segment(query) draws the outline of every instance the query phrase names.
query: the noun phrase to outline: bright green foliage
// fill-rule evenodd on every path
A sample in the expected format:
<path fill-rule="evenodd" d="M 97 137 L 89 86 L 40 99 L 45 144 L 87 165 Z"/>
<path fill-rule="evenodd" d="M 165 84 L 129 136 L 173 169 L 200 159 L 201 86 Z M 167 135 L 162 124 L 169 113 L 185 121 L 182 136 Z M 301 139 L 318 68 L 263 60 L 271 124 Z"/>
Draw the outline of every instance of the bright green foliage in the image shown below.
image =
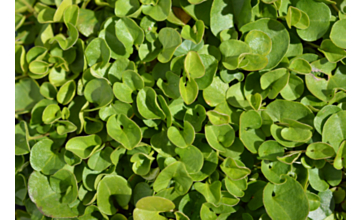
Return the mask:
<path fill-rule="evenodd" d="M 346 0 L 15 0 L 15 189 L 16 219 L 47 220 L 79 219 L 84 220 L 315 220 L 346 219 Z"/>

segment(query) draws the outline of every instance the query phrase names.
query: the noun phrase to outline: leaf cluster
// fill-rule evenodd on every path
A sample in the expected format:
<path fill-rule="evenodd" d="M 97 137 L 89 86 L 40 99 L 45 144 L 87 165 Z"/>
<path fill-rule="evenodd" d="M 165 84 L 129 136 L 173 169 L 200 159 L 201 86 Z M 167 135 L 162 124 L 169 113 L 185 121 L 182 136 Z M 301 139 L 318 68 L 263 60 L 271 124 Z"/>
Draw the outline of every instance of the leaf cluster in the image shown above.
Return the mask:
<path fill-rule="evenodd" d="M 346 0 L 15 0 L 15 187 L 16 219 L 44 220 L 48 219 L 163 220 L 169 219 L 184 220 L 232 220 L 301 220 L 346 219 Z"/>

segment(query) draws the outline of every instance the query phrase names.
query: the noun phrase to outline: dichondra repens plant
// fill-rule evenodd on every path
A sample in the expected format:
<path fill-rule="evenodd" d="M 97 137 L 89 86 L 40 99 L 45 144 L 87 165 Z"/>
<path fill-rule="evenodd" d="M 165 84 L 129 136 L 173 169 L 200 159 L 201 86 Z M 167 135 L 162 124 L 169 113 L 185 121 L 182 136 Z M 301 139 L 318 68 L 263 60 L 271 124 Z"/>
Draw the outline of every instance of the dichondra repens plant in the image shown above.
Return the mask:
<path fill-rule="evenodd" d="M 346 219 L 346 0 L 15 0 L 15 195 L 17 219 L 44 220 L 48 219 L 163 220 L 169 219 L 180 220 L 301 220 Z"/>

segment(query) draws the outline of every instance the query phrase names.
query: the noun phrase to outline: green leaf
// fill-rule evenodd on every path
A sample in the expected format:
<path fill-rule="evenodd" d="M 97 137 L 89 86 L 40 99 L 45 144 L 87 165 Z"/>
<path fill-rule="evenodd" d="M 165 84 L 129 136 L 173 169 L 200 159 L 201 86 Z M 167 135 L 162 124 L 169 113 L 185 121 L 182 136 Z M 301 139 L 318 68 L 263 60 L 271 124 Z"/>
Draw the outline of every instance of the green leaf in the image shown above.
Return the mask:
<path fill-rule="evenodd" d="M 306 29 L 309 27 L 310 23 L 310 19 L 308 15 L 303 11 L 295 7 L 290 6 L 288 9 L 288 12 L 286 17 L 286 21 L 288 25 L 288 26 L 290 29 L 292 25 L 293 26 L 299 29 Z"/>
<path fill-rule="evenodd" d="M 244 191 L 246 190 L 248 186 L 247 182 L 247 178 L 242 179 L 238 180 L 234 180 L 230 179 L 227 175 L 227 177 L 225 177 L 225 185 L 227 190 L 233 195 L 237 197 L 242 197 L 245 195 Z"/>
<path fill-rule="evenodd" d="M 170 0 L 158 0 L 157 4 L 153 5 L 152 4 L 142 5 L 142 12 L 146 15 L 150 16 L 152 18 L 157 21 L 164 21 L 168 16 L 170 12 L 172 3 L 171 2 Z"/>
<path fill-rule="evenodd" d="M 155 90 L 149 87 L 143 87 L 138 93 L 136 98 L 137 110 L 139 111 L 140 115 L 147 119 L 164 119 L 165 115 L 161 108 L 160 108 L 156 98 L 157 96 Z"/>
<path fill-rule="evenodd" d="M 266 141 L 261 144 L 258 150 L 259 157 L 264 160 L 276 161 L 278 156 L 283 156 L 284 154 L 284 147 L 281 146 L 278 142 L 271 140 L 267 141 Z"/>
<path fill-rule="evenodd" d="M 206 201 L 215 205 L 218 204 L 219 204 L 221 196 L 221 182 L 219 181 L 215 181 L 212 183 L 211 184 L 198 182 L 194 184 L 194 188 L 205 197 Z"/>
<path fill-rule="evenodd" d="M 46 124 L 52 124 L 57 121 L 62 117 L 62 112 L 57 104 L 51 104 L 45 107 L 43 112 L 42 113 L 42 122 L 44 122 Z"/>
<path fill-rule="evenodd" d="M 27 60 L 25 56 L 29 56 L 24 54 L 26 54 L 25 48 L 23 46 L 19 45 L 15 45 L 15 72 L 18 73 L 25 74 L 27 71 L 27 63 L 30 63 L 29 60 Z"/>
<path fill-rule="evenodd" d="M 262 125 L 262 119 L 259 113 L 255 111 L 251 110 L 249 111 L 241 113 L 240 120 L 239 137 L 242 142 L 244 145 L 250 152 L 255 153 L 259 150 L 258 149 L 262 143 L 265 139 L 265 135 L 261 129 L 260 129 Z"/>
<path fill-rule="evenodd" d="M 56 97 L 57 97 L 57 101 L 61 104 L 66 105 L 71 102 L 75 95 L 76 85 L 74 81 L 72 80 L 71 80 L 62 85 L 59 90 Z M 40 91 L 41 93 L 41 90 Z"/>
<path fill-rule="evenodd" d="M 226 41 L 225 41 L 220 44 L 219 49 L 221 53 L 222 57 L 222 63 L 226 69 L 233 70 L 237 69 L 243 57 L 240 55 L 250 53 L 251 49 L 248 44 L 242 41 L 231 39 Z"/>
<path fill-rule="evenodd" d="M 151 156 L 147 155 L 143 153 L 136 153 L 131 157 L 130 161 L 134 163 L 133 164 L 132 168 L 134 172 L 135 173 L 139 175 L 147 175 L 145 174 L 149 173 L 151 164 L 154 159 L 156 159 Z"/>
<path fill-rule="evenodd" d="M 156 84 L 162 90 L 164 94 L 170 98 L 176 99 L 177 98 L 180 96 L 180 92 L 179 87 L 180 77 L 176 74 L 170 71 L 167 71 L 165 75 L 165 79 L 159 78 Z"/>
<path fill-rule="evenodd" d="M 247 71 L 257 71 L 262 69 L 265 68 L 268 63 L 268 59 L 264 56 L 257 54 L 246 54 L 242 56 L 243 58 L 239 65 L 239 69 L 240 68 Z"/>
<path fill-rule="evenodd" d="M 249 102 L 247 101 L 243 91 L 244 84 L 240 82 L 237 83 L 233 85 L 229 88 L 228 89 L 226 93 L 226 100 L 230 105 L 235 107 L 238 108 L 247 109 L 249 106 Z"/>
<path fill-rule="evenodd" d="M 285 126 L 281 131 L 281 136 L 286 140 L 296 142 L 307 142 L 312 136 L 312 126 L 310 126 L 304 123 L 289 119 L 283 119 L 282 121 L 283 121 Z"/>
<path fill-rule="evenodd" d="M 79 37 L 79 35 L 78 31 L 75 26 L 77 24 L 67 23 L 67 22 L 65 23 L 68 30 L 67 33 L 68 37 L 66 38 L 63 34 L 59 34 L 54 37 L 50 40 L 51 43 L 55 41 L 57 41 L 59 45 L 63 50 L 67 50 L 73 46 L 77 41 Z M 70 5 L 69 9 L 71 7 Z"/>
<path fill-rule="evenodd" d="M 56 149 L 52 140 L 48 139 L 43 139 L 35 144 L 32 148 L 31 152 L 30 153 L 30 163 L 33 169 L 37 171 L 42 171 L 43 174 L 49 175 L 54 173 L 65 166 L 65 163 L 63 155 L 63 151 L 59 152 L 59 149 Z"/>
<path fill-rule="evenodd" d="M 62 135 L 76 131 L 77 129 L 76 124 L 75 126 L 72 122 L 65 120 L 63 121 L 57 121 L 56 126 L 57 133 L 60 135 Z"/>
<path fill-rule="evenodd" d="M 281 175 L 289 173 L 291 170 L 291 165 L 289 165 L 279 161 L 272 161 L 262 160 L 261 163 L 261 170 L 266 179 L 275 184 L 279 184 L 283 183 L 283 178 L 282 180 Z"/>
<path fill-rule="evenodd" d="M 184 75 L 184 76 L 181 77 L 180 80 L 179 86 L 180 94 L 185 103 L 189 105 L 195 101 L 197 97 L 199 92 L 199 88 L 194 78 L 189 78 Z"/>
<path fill-rule="evenodd" d="M 295 7 L 299 9 L 308 15 L 310 22 L 310 24 L 308 28 L 304 29 L 297 29 L 298 34 L 301 39 L 309 42 L 311 41 L 315 41 L 321 38 L 327 31 L 330 26 L 331 11 L 329 7 L 324 3 L 315 1 L 316 0 L 303 0 L 301 1 L 297 1 Z"/>
<path fill-rule="evenodd" d="M 334 161 L 334 167 L 339 170 L 345 168 L 346 168 L 346 141 L 343 141 L 339 148 L 335 158 Z"/>
<path fill-rule="evenodd" d="M 81 204 L 71 205 L 72 204 L 62 202 L 63 195 L 53 190 L 46 176 L 42 175 L 39 171 L 34 171 L 30 176 L 28 181 L 29 195 L 30 199 L 34 202 L 44 215 L 56 218 L 71 218 L 78 217 L 80 214 L 79 208 L 81 207 Z M 70 177 L 75 178 L 70 172 L 69 174 Z M 71 189 L 72 187 L 68 188 Z"/>
<path fill-rule="evenodd" d="M 84 95 L 85 97 L 88 102 L 93 103 L 95 108 L 94 108 L 90 110 L 95 110 L 107 105 L 111 103 L 113 99 L 113 93 L 111 87 L 108 82 L 108 81 L 104 79 L 100 79 L 96 78 L 97 79 L 93 79 L 86 84 L 84 91 Z"/>
<path fill-rule="evenodd" d="M 292 60 L 289 66 L 289 68 L 290 70 L 300 74 L 307 74 L 311 73 L 312 69 L 309 63 L 309 62 L 304 59 L 300 58 L 296 58 Z"/>
<path fill-rule="evenodd" d="M 226 99 L 225 95 L 227 90 L 229 89 L 229 85 L 223 82 L 219 77 L 215 77 L 210 86 L 203 90 L 203 96 L 206 103 L 210 106 L 214 107 L 221 103 L 225 101 Z"/>
<path fill-rule="evenodd" d="M 211 7 L 210 18 L 210 28 L 212 32 L 217 37 L 221 31 L 231 28 L 237 26 L 238 30 L 245 24 L 250 22 L 252 14 L 251 11 L 251 1 L 249 0 L 242 1 L 228 0 L 214 0 Z"/>
<path fill-rule="evenodd" d="M 56 96 L 58 91 L 56 87 L 50 83 L 48 82 L 44 82 L 40 87 L 40 92 L 42 96 L 48 99 L 53 100 L 53 99 L 57 97 Z"/>
<path fill-rule="evenodd" d="M 220 125 L 229 124 L 230 122 L 230 117 L 228 115 L 211 110 L 206 113 L 208 117 L 210 122 L 214 125 Z"/>
<path fill-rule="evenodd" d="M 245 42 L 249 45 L 250 48 L 252 53 L 261 55 L 265 56 L 269 54 L 272 48 L 272 43 L 271 39 L 267 34 L 262 31 L 256 30 L 252 30 L 247 34 L 245 38 Z"/>
<path fill-rule="evenodd" d="M 309 218 L 314 219 L 326 219 L 326 217 L 330 216 L 333 214 L 335 206 L 333 193 L 329 190 L 327 190 L 323 192 L 319 192 L 318 195 L 320 198 L 320 207 L 314 211 L 311 211 L 309 214 Z"/>
<path fill-rule="evenodd" d="M 188 121 L 192 126 L 194 128 L 195 132 L 199 132 L 202 128 L 202 124 L 206 118 L 206 112 L 205 108 L 201 105 L 200 104 L 196 104 L 194 108 L 188 108 L 185 113 L 184 117 L 184 121 Z"/>
<path fill-rule="evenodd" d="M 205 128 L 205 135 L 206 139 L 211 147 L 216 150 L 222 152 L 226 152 L 226 148 L 231 146 L 233 144 L 235 137 L 235 132 L 232 127 L 228 124 L 223 124 L 225 125 L 206 125 Z"/>
<path fill-rule="evenodd" d="M 115 30 L 116 36 L 124 45 L 128 54 L 131 54 L 133 51 L 133 45 L 139 45 L 143 43 L 144 39 L 144 34 L 143 30 L 139 27 L 135 21 L 131 19 L 126 17 L 123 17 L 117 21 L 115 26 Z"/>
<path fill-rule="evenodd" d="M 85 54 L 87 61 L 89 66 L 92 66 L 97 63 L 101 63 L 99 67 L 103 67 L 109 62 L 110 58 L 110 51 L 109 47 L 106 43 L 102 38 L 95 38 L 95 39 L 91 41 L 89 45 L 86 47 Z"/>
<path fill-rule="evenodd" d="M 316 130 L 317 130 L 319 134 L 322 134 L 322 131 L 325 123 L 330 116 L 342 110 L 341 109 L 341 108 L 332 105 L 328 105 L 321 109 L 317 114 L 314 119 L 314 126 Z"/>
<path fill-rule="evenodd" d="M 319 209 L 320 203 L 320 198 L 319 196 L 315 194 L 310 192 L 306 192 L 309 203 L 310 211 L 313 211 L 317 209 L 318 207 Z"/>
<path fill-rule="evenodd" d="M 46 62 L 38 60 L 36 60 L 32 61 L 29 65 L 29 70 L 34 74 L 41 75 L 45 74 L 49 72 L 49 68 L 50 64 Z"/>
<path fill-rule="evenodd" d="M 24 205 L 24 200 L 26 199 L 27 193 L 27 181 L 24 175 L 20 174 L 16 174 L 15 177 L 15 204 L 20 205 Z"/>
<path fill-rule="evenodd" d="M 284 183 L 277 185 L 270 183 L 268 183 L 264 189 L 263 198 L 264 196 L 264 204 L 267 214 L 273 219 L 305 219 L 309 212 L 309 205 L 307 197 L 300 184 L 295 180 L 288 176 L 283 175 Z M 288 194 L 289 190 L 294 194 Z"/>
<path fill-rule="evenodd" d="M 322 52 L 329 61 L 330 62 L 334 63 L 339 61 L 346 57 L 346 51 L 336 46 L 331 40 L 327 39 L 325 40 L 323 40 L 320 46 L 319 51 Z"/>
<path fill-rule="evenodd" d="M 165 220 L 166 218 L 162 216 L 159 215 L 160 212 L 167 212 L 173 210 L 175 207 L 174 203 L 170 200 L 165 198 L 154 196 L 148 196 L 141 199 L 136 203 L 136 207 L 134 211 L 134 219 L 139 220 L 144 220 L 150 217 L 150 218 L 158 220 Z"/>
<path fill-rule="evenodd" d="M 296 75 L 290 74 L 288 83 L 286 85 L 281 91 L 280 93 L 282 97 L 286 100 L 291 101 L 293 101 L 297 99 L 303 94 L 304 90 L 304 83 L 302 79 Z"/>
<path fill-rule="evenodd" d="M 205 75 L 205 67 L 198 53 L 194 51 L 189 51 L 185 58 L 184 64 L 184 68 L 189 78 L 199 78 Z"/>
<path fill-rule="evenodd" d="M 342 19 L 338 21 L 333 24 L 330 34 L 330 38 L 333 43 L 338 47 L 343 48 L 341 49 L 346 49 L 346 19 Z"/>
<path fill-rule="evenodd" d="M 123 102 L 130 103 L 134 102 L 133 101 L 132 94 L 137 90 L 141 90 L 144 86 L 144 82 L 140 75 L 134 71 L 132 70 L 127 70 L 122 72 L 121 77 L 122 82 L 115 82 L 113 85 L 113 92 L 116 98 Z"/>
<path fill-rule="evenodd" d="M 89 168 L 96 171 L 102 171 L 109 167 L 112 163 L 110 157 L 110 156 L 113 151 L 114 150 L 110 147 L 105 147 L 105 148 L 101 150 L 96 152 L 92 155 L 90 157 L 87 162 Z"/>
<path fill-rule="evenodd" d="M 131 16 L 133 14 L 140 8 L 140 5 L 138 0 L 129 0 L 131 1 L 125 0 L 120 0 L 115 2 L 115 15 L 119 17 Z"/>
<path fill-rule="evenodd" d="M 121 207 L 125 207 L 129 203 L 132 191 L 130 186 L 126 179 L 121 176 L 115 175 L 107 175 L 100 181 L 97 189 L 98 193 L 97 198 L 97 203 L 100 211 L 105 214 L 110 215 L 115 214 L 117 210 L 116 205 Z"/>
<path fill-rule="evenodd" d="M 310 111 L 311 110 L 301 103 L 297 102 L 282 100 L 274 100 L 276 101 L 270 103 L 267 107 L 265 111 L 271 118 L 272 120 L 276 122 L 277 121 L 282 122 L 283 119 L 290 119 L 303 123 L 310 125 L 311 125 L 314 118 L 314 114 Z"/>
<path fill-rule="evenodd" d="M 157 177 L 154 183 L 153 187 L 154 191 L 158 192 L 163 189 L 167 188 L 167 187 L 172 179 L 175 183 L 175 188 L 176 192 L 182 195 L 186 194 L 190 188 L 193 182 L 191 178 L 187 172 L 185 166 L 182 162 L 176 162 L 172 163 L 163 170 L 160 173 Z"/>
<path fill-rule="evenodd" d="M 308 146 L 306 150 L 306 155 L 312 159 L 316 160 L 323 159 L 331 158 L 335 153 L 334 149 L 330 145 L 325 143 L 317 142 L 318 143 L 313 143 Z"/>
<path fill-rule="evenodd" d="M 180 161 L 184 163 L 185 166 L 187 171 L 190 175 L 198 173 L 203 167 L 204 161 L 204 157 L 202 153 L 197 147 L 191 145 L 185 148 L 176 148 L 175 151 L 180 157 Z"/>
<path fill-rule="evenodd" d="M 238 180 L 243 179 L 248 176 L 251 172 L 251 170 L 245 166 L 246 165 L 239 160 L 235 160 L 231 158 L 226 158 L 220 166 L 221 170 L 232 180 Z"/>
<path fill-rule="evenodd" d="M 108 120 L 106 126 L 109 136 L 111 137 L 118 142 L 124 147 L 129 150 L 130 150 L 136 147 L 140 142 L 142 138 L 142 134 L 140 129 L 138 125 L 133 121 L 124 115 L 122 114 L 115 114 L 117 115 L 112 115 Z"/>
<path fill-rule="evenodd" d="M 245 25 L 240 28 L 240 31 L 244 34 L 253 30 L 262 31 L 270 37 L 272 44 L 272 49 L 266 57 L 269 60 L 265 68 L 267 70 L 271 69 L 278 65 L 285 55 L 290 43 L 290 39 L 289 34 L 281 23 L 275 20 L 267 18 L 263 18 Z"/>
<path fill-rule="evenodd" d="M 59 193 L 64 193 L 64 195 L 60 200 L 61 203 L 70 203 L 68 204 L 75 202 L 78 192 L 77 183 L 74 175 L 71 171 L 64 169 L 62 169 L 50 176 L 49 181 L 51 189 L 55 192 L 61 194 Z"/>
<path fill-rule="evenodd" d="M 180 34 L 174 29 L 170 28 L 164 28 L 160 30 L 158 38 L 162 46 L 162 50 L 161 51 L 157 57 L 160 62 L 165 63 L 169 62 L 171 59 L 176 49 L 180 46 L 182 41 L 181 38 Z M 151 6 L 143 6 L 143 10 L 146 7 L 153 7 Z M 170 1 L 168 0 L 158 0 L 162 2 L 165 1 Z"/>
<path fill-rule="evenodd" d="M 170 127 L 167 132 L 168 137 L 171 142 L 178 147 L 183 148 L 185 148 L 192 144 L 195 138 L 195 131 L 191 124 L 187 121 L 184 121 L 184 127 L 182 131 L 179 131 L 179 129 L 173 126 Z"/>
<path fill-rule="evenodd" d="M 203 21 L 201 20 L 197 20 L 192 28 L 188 25 L 185 25 L 182 30 L 181 33 L 181 37 L 187 40 L 190 40 L 196 44 L 199 44 L 201 41 L 204 35 L 205 29 L 205 25 Z"/>
<path fill-rule="evenodd" d="M 42 94 L 41 96 L 40 91 L 38 83 L 34 80 L 30 78 L 26 78 L 24 79 L 20 79 L 19 83 L 15 83 L 15 113 L 18 114 L 23 114 L 31 111 L 31 110 L 36 103 L 43 99 Z"/>
<path fill-rule="evenodd" d="M 24 155 L 29 153 L 30 151 L 29 138 L 28 127 L 26 122 L 24 121 L 22 121 L 15 125 L 15 155 Z"/>
<path fill-rule="evenodd" d="M 266 73 L 261 76 L 260 80 L 261 88 L 264 90 L 268 89 L 269 91 L 268 97 L 271 99 L 275 99 L 281 91 L 288 83 L 290 75 L 288 71 L 284 68 L 280 68 L 282 69 L 277 69 Z"/>
<path fill-rule="evenodd" d="M 323 131 L 322 142 L 330 144 L 334 149 L 336 151 L 338 150 L 340 145 L 346 138 L 346 111 L 339 111 L 331 116 L 325 123 L 323 129 Z"/>
<path fill-rule="evenodd" d="M 282 162 L 289 165 L 293 164 L 300 156 L 302 152 L 300 151 L 294 151 L 284 156 L 277 156 L 278 161 Z"/>
<path fill-rule="evenodd" d="M 82 159 L 86 159 L 90 157 L 92 155 L 100 148 L 102 143 L 101 138 L 97 135 L 90 135 L 88 136 L 82 136 L 74 137 L 67 142 L 65 148 L 69 151 L 80 157 Z"/>

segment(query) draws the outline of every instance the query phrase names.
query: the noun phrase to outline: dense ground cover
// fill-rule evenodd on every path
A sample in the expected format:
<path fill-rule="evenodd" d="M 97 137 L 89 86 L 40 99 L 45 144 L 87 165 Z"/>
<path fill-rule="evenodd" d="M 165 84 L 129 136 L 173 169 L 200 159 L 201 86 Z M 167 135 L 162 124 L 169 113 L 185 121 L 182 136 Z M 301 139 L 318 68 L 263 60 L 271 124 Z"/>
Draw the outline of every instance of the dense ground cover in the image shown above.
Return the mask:
<path fill-rule="evenodd" d="M 245 220 L 301 220 L 346 219 L 346 0 L 15 0 L 15 124 L 15 184 L 16 218 L 34 220 L 55 219 L 166 220 L 228 219 Z"/>

